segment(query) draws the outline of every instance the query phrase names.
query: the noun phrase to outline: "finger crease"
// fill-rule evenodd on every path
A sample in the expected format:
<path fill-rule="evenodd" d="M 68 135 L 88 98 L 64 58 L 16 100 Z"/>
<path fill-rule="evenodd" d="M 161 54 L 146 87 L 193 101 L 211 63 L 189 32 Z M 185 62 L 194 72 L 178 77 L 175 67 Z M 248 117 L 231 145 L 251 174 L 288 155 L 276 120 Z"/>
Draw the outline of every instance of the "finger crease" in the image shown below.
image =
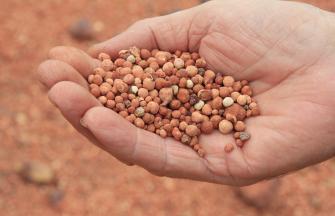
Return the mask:
<path fill-rule="evenodd" d="M 149 30 L 153 36 L 152 38 L 154 45 L 154 47 L 160 50 L 160 49 L 157 39 L 156 34 L 153 27 L 149 24 L 147 26 Z"/>
<path fill-rule="evenodd" d="M 166 171 L 167 166 L 168 162 L 168 158 L 167 147 L 167 143 L 166 139 L 162 139 L 164 140 L 162 146 L 163 144 L 163 152 L 164 156 L 163 163 L 161 169 L 160 169 L 162 173 L 165 173 Z"/>
<path fill-rule="evenodd" d="M 139 141 L 139 137 L 140 129 L 136 127 L 135 143 L 134 143 L 133 147 L 133 151 L 131 155 L 131 161 L 132 163 L 136 163 L 136 156 L 137 148 Z"/>

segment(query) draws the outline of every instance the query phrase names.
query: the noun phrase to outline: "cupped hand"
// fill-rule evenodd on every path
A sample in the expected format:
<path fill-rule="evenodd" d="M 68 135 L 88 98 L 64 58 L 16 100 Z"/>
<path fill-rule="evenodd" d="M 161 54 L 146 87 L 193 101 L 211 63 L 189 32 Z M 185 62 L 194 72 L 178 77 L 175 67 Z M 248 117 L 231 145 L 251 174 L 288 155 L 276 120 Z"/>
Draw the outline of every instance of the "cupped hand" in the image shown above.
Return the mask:
<path fill-rule="evenodd" d="M 181 50 L 198 51 L 206 60 L 210 68 L 236 78 L 249 80 L 261 109 L 261 116 L 251 118 L 247 120 L 247 130 L 253 136 L 242 149 L 236 148 L 232 153 L 225 153 L 224 148 L 225 144 L 234 142 L 232 135 L 223 135 L 218 132 L 201 136 L 200 141 L 206 153 L 204 158 L 199 157 L 192 149 L 170 138 L 164 139 L 155 134 L 137 128 L 109 109 L 103 107 L 88 91 L 87 77 L 99 62 L 82 51 L 68 47 L 57 47 L 52 49 L 49 54 L 50 59 L 42 63 L 38 69 L 41 81 L 49 88 L 49 98 L 60 110 L 65 117 L 80 133 L 124 163 L 138 165 L 157 175 L 191 179 L 233 185 L 245 185 L 302 168 L 325 160 L 335 155 L 335 19 L 333 14 L 305 4 L 284 1 L 266 0 L 245 1 L 241 0 L 213 1 L 191 9 L 165 16 L 147 19 L 137 22 L 124 32 L 113 38 L 91 48 L 89 52 L 95 58 L 99 52 L 105 52 L 115 57 L 119 50 L 135 46 L 150 49 L 156 48 L 169 51 Z"/>

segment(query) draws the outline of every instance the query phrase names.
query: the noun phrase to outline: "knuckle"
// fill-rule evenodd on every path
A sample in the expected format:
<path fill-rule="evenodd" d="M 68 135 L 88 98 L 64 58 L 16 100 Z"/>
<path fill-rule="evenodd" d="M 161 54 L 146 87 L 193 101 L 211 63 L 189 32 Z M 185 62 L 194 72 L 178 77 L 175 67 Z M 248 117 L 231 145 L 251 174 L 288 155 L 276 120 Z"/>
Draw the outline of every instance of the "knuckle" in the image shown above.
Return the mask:
<path fill-rule="evenodd" d="M 66 48 L 65 46 L 55 46 L 57 47 L 53 47 L 52 50 L 51 48 L 48 54 L 49 58 L 52 58 L 59 55 L 59 53 L 63 53 Z"/>
<path fill-rule="evenodd" d="M 134 23 L 129 27 L 131 28 L 147 28 L 150 24 L 154 18 L 144 18 L 146 19 L 139 20 Z"/>

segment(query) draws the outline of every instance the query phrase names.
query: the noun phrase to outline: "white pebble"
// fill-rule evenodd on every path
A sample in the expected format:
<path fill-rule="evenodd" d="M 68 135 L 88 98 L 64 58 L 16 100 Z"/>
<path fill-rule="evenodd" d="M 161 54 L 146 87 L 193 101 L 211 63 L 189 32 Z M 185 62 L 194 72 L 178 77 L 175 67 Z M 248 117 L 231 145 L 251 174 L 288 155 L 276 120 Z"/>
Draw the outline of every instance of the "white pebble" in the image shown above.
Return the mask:
<path fill-rule="evenodd" d="M 205 104 L 204 101 L 200 100 L 199 99 L 198 103 L 195 104 L 194 107 L 196 110 L 201 110 Z"/>
<path fill-rule="evenodd" d="M 135 63 L 136 62 L 136 58 L 132 55 L 130 55 L 127 57 L 127 61 L 132 62 L 130 63 Z"/>
<path fill-rule="evenodd" d="M 193 84 L 192 80 L 188 79 L 186 83 L 187 88 L 193 88 L 194 84 Z"/>
<path fill-rule="evenodd" d="M 224 107 L 228 107 L 234 104 L 234 102 L 233 98 L 229 97 L 225 97 L 223 100 L 223 105 Z"/>
<path fill-rule="evenodd" d="M 173 94 L 176 95 L 177 95 L 179 89 L 178 85 L 172 85 L 171 87 L 173 91 Z"/>
<path fill-rule="evenodd" d="M 174 66 L 178 69 L 180 69 L 184 67 L 184 61 L 180 58 L 176 58 L 174 61 Z"/>
<path fill-rule="evenodd" d="M 131 93 L 136 94 L 137 94 L 138 90 L 138 87 L 136 86 L 131 86 L 130 91 Z"/>

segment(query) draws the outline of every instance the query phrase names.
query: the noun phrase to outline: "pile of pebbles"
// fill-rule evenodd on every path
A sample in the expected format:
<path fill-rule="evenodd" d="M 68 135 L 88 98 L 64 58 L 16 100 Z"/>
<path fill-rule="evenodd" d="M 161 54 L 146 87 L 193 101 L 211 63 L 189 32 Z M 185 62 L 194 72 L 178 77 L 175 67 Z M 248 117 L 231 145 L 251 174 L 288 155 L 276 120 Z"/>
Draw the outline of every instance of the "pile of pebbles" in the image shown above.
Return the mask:
<path fill-rule="evenodd" d="M 250 139 L 250 135 L 246 130 L 245 119 L 249 117 L 259 115 L 260 111 L 259 107 L 252 95 L 252 90 L 247 80 L 236 81 L 232 76 L 226 76 L 221 73 L 217 73 L 207 68 L 206 60 L 197 53 L 177 51 L 172 53 L 155 49 L 151 51 L 132 47 L 128 50 L 121 50 L 117 58 L 113 61 L 107 53 L 100 53 L 98 58 L 101 62 L 100 67 L 94 69 L 93 73 L 88 78 L 91 92 L 104 106 L 113 110 L 136 126 L 157 134 L 164 138 L 171 137 L 192 148 L 202 157 L 206 154 L 199 142 L 199 135 L 204 134 L 211 134 L 216 128 L 223 134 L 228 134 L 234 132 L 234 136 L 237 146 L 242 148 L 246 141 Z M 229 144 L 224 148 L 228 153 L 234 149 L 233 145 Z"/>

